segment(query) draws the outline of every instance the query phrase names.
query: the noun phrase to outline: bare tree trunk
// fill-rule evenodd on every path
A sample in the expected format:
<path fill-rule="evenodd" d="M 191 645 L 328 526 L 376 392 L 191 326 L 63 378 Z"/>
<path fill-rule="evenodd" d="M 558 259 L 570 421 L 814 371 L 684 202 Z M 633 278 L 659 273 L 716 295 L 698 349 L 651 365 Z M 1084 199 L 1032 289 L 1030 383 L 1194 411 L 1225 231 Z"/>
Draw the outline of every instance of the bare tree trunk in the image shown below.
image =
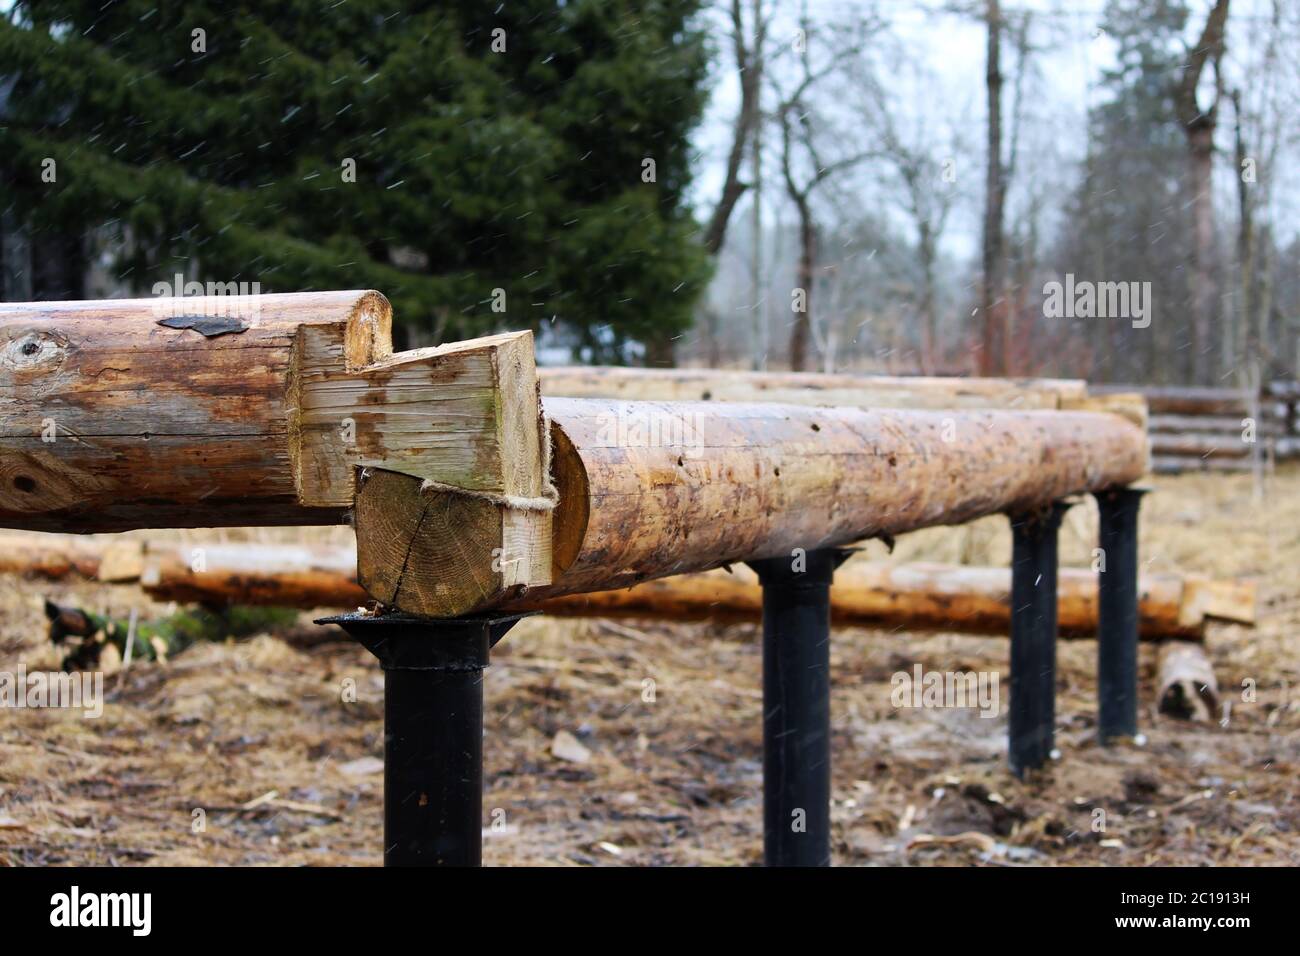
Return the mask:
<path fill-rule="evenodd" d="M 69 234 L 34 231 L 30 233 L 31 264 L 31 300 L 36 301 L 52 301 L 81 300 L 86 298 L 86 276 L 87 262 L 85 236 L 79 232 Z"/>
<path fill-rule="evenodd" d="M 31 277 L 31 253 L 28 229 L 11 209 L 0 214 L 0 265 L 4 266 L 0 272 L 0 297 L 7 301 L 33 301 Z"/>
<path fill-rule="evenodd" d="M 671 368 L 676 366 L 674 342 L 674 337 L 662 331 L 657 331 L 646 339 L 644 362 L 646 367 L 655 368 Z"/>
<path fill-rule="evenodd" d="M 1178 118 L 1187 139 L 1189 164 L 1189 188 L 1192 200 L 1193 238 L 1190 273 L 1192 301 L 1192 375 L 1197 382 L 1208 385 L 1212 376 L 1211 347 L 1214 300 L 1213 275 L 1214 227 L 1211 183 L 1214 135 L 1217 120 L 1218 88 L 1210 108 L 1202 111 L 1197 100 L 1196 91 L 1206 63 L 1213 59 L 1217 65 L 1224 52 L 1229 0 L 1216 0 L 1198 42 L 1189 53 L 1182 76 L 1174 92 Z"/>
<path fill-rule="evenodd" d="M 919 310 L 922 322 L 921 370 L 926 375 L 932 374 L 937 365 L 937 317 L 935 279 L 935 238 L 928 222 L 922 220 L 918 225 L 918 252 L 922 274 L 921 293 Z"/>
<path fill-rule="evenodd" d="M 760 124 L 760 101 L 767 22 L 764 18 L 761 0 L 753 0 L 753 42 L 746 43 L 747 34 L 740 0 L 732 0 L 730 13 L 733 35 L 733 51 L 741 89 L 741 102 L 733 128 L 733 138 L 727 161 L 726 174 L 720 197 L 705 233 L 704 246 L 714 256 L 721 250 L 729 220 L 738 201 L 748 187 L 739 178 L 745 152 Z"/>
<path fill-rule="evenodd" d="M 1225 331 L 1225 340 L 1224 369 L 1231 368 L 1243 359 L 1239 349 L 1244 343 L 1248 362 L 1259 357 L 1262 343 L 1257 340 L 1253 319 L 1254 259 L 1254 227 L 1249 186 L 1243 171 L 1247 158 L 1242 119 L 1241 95 L 1239 90 L 1233 90 L 1232 101 L 1234 105 L 1236 174 L 1238 182 L 1239 222 L 1237 249 L 1240 302 L 1233 322 Z"/>
<path fill-rule="evenodd" d="M 807 371 L 808 350 L 812 324 L 813 285 L 815 280 L 816 256 L 816 232 L 807 198 L 796 202 L 800 221 L 800 253 L 796 277 L 797 289 L 802 295 L 802 301 L 797 304 L 803 308 L 796 308 L 790 343 L 790 362 L 792 371 Z"/>
<path fill-rule="evenodd" d="M 987 0 L 987 51 L 986 86 L 988 109 L 986 195 L 983 240 L 981 311 L 983 324 L 979 368 L 982 375 L 1005 375 L 1005 330 L 1003 326 L 1003 283 L 1005 244 L 1003 229 L 1004 177 L 1001 154 L 1001 91 L 1000 48 L 1001 20 L 999 0 Z"/>
<path fill-rule="evenodd" d="M 1214 309 L 1213 267 L 1214 225 L 1211 182 L 1214 127 L 1210 121 L 1198 125 L 1188 132 L 1189 158 L 1189 183 L 1192 194 L 1193 238 L 1192 266 L 1193 376 L 1198 384 L 1210 384 L 1212 376 L 1212 324 Z"/>
<path fill-rule="evenodd" d="M 766 307 L 767 297 L 763 281 L 764 271 L 762 267 L 763 234 L 762 211 L 762 126 L 760 122 L 753 130 L 751 158 L 751 177 L 753 181 L 751 191 L 751 221 L 752 243 L 750 265 L 753 291 L 752 302 L 752 318 L 753 340 L 751 366 L 754 371 L 766 370 L 769 349 Z"/>

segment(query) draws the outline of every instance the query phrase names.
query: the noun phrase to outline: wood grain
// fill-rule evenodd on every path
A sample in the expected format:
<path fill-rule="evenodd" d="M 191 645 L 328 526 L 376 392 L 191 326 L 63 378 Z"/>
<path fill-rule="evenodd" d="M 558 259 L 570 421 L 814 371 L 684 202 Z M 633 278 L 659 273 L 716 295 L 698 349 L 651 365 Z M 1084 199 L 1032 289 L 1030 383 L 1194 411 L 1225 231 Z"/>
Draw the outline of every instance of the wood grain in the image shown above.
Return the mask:
<path fill-rule="evenodd" d="M 378 292 L 326 292 L 279 295 L 0 305 L 0 525 L 33 530 L 92 532 L 137 528 L 336 523 L 353 505 L 357 466 L 400 471 L 448 489 L 535 499 L 546 490 L 542 430 L 531 332 L 515 332 L 393 355 L 390 305 Z M 230 313 L 217 334 L 204 335 L 197 317 L 223 311 Z M 549 517 L 527 517 L 528 533 L 549 540 Z M 176 312 L 189 312 L 176 328 L 159 320 Z"/>
<path fill-rule="evenodd" d="M 554 518 L 558 537 L 573 523 L 584 526 L 576 556 L 538 596 L 625 587 L 646 579 L 844 543 L 936 525 L 961 523 L 987 514 L 1031 510 L 1076 493 L 1135 482 L 1146 470 L 1146 441 L 1142 430 L 1116 415 L 1084 412 L 931 412 L 709 403 L 631 403 L 570 399 L 546 399 L 547 414 L 569 442 L 557 444 L 553 467 L 558 481 L 586 487 L 585 502 L 562 497 Z M 678 443 L 639 441 L 635 423 L 658 422 L 657 434 L 689 438 Z"/>

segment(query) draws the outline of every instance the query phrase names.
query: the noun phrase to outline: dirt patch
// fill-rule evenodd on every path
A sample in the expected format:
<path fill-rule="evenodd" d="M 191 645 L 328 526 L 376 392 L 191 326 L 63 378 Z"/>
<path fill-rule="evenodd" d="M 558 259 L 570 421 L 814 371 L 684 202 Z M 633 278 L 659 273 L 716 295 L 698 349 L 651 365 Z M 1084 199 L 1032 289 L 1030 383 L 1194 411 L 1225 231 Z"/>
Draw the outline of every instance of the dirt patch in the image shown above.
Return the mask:
<path fill-rule="evenodd" d="M 1249 476 L 1164 478 L 1143 508 L 1143 557 L 1146 568 L 1257 578 L 1261 594 L 1259 627 L 1214 626 L 1208 643 L 1224 698 L 1233 703 L 1222 723 L 1190 725 L 1153 714 L 1154 649 L 1142 647 L 1143 746 L 1095 747 L 1095 643 L 1079 640 L 1060 644 L 1057 703 L 1059 760 L 1040 778 L 1020 783 L 1005 770 L 1006 709 L 990 720 L 971 710 L 897 709 L 890 703 L 891 675 L 909 669 L 1006 671 L 1006 639 L 838 629 L 833 645 L 834 853 L 840 864 L 1256 865 L 1300 863 L 1300 694 L 1300 469 L 1280 471 L 1256 501 Z M 104 716 L 91 721 L 70 710 L 0 710 L 0 864 L 375 864 L 381 848 L 382 674 L 366 652 L 343 642 L 300 650 L 270 635 L 249 641 L 196 647 L 167 664 L 136 664 L 123 673 L 108 661 Z M 490 864 L 754 864 L 761 856 L 760 660 L 755 626 L 636 624 L 538 619 L 525 620 L 498 648 L 486 677 L 485 861 Z M 59 654 L 45 642 L 42 597 L 116 614 L 161 612 L 134 588 L 48 584 L 0 577 L 0 670 L 57 668 Z M 1005 563 L 1011 542 L 1004 519 L 988 519 L 964 528 L 929 531 L 899 539 L 897 558 Z M 1061 536 L 1063 563 L 1085 566 L 1095 542 L 1095 516 L 1086 502 L 1068 515 Z M 582 745 L 561 750 L 577 760 L 554 757 L 550 742 L 563 730 Z M 339 536 L 335 530 L 296 532 L 315 541 Z"/>

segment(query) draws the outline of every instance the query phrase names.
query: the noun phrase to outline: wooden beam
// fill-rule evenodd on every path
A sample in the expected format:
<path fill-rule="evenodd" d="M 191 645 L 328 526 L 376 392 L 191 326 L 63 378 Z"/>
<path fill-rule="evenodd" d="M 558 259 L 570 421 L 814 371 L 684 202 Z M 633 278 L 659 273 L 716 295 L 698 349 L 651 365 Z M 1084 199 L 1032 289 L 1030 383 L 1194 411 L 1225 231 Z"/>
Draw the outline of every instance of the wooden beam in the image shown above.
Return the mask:
<path fill-rule="evenodd" d="M 654 369 L 611 367 L 544 367 L 538 370 L 545 397 L 595 398 L 648 401 L 729 401 L 871 408 L 954 409 L 1053 409 L 1061 407 L 1062 399 L 1081 400 L 1088 394 L 1085 382 L 1078 380 L 978 378 L 799 373 L 778 373 L 697 369 Z"/>
<path fill-rule="evenodd" d="M 396 469 L 425 482 L 438 493 L 537 498 L 545 492 L 544 442 L 530 332 L 511 333 L 393 355 L 390 306 L 378 292 L 323 292 L 279 295 L 0 305 L 0 525 L 34 530 L 90 532 L 136 528 L 338 523 L 353 505 L 357 468 Z M 529 513 L 529 532 L 549 540 L 549 514 Z"/>
<path fill-rule="evenodd" d="M 1197 415 L 1244 416 L 1250 414 L 1250 395 L 1242 389 L 1190 386 L 1161 386 L 1104 385 L 1090 387 L 1091 394 L 1129 393 L 1136 392 L 1144 396 L 1152 415 Z"/>
<path fill-rule="evenodd" d="M 1083 380 L 900 376 L 687 369 L 654 369 L 611 367 L 543 367 L 537 370 L 545 397 L 597 398 L 642 401 L 736 401 L 871 409 L 962 410 L 990 409 L 1098 411 L 1121 415 L 1145 430 L 1148 416 L 1146 398 L 1137 391 L 1095 393 Z"/>
<path fill-rule="evenodd" d="M 377 598 L 410 613 L 455 615 L 563 594 L 620 588 L 648 579 L 934 526 L 961 523 L 987 514 L 1033 510 L 1068 495 L 1136 481 L 1146 470 L 1147 452 L 1144 432 L 1116 415 L 1080 412 L 892 412 L 738 403 L 646 403 L 548 398 L 545 409 L 552 422 L 553 474 L 560 498 L 553 519 L 551 585 L 535 589 L 508 581 L 443 520 L 428 521 L 418 481 L 392 472 L 358 488 L 357 534 L 361 582 Z M 367 570 L 390 567 L 401 553 L 421 558 L 405 562 L 400 594 Z M 531 561 L 526 549 L 497 556 L 507 561 Z"/>

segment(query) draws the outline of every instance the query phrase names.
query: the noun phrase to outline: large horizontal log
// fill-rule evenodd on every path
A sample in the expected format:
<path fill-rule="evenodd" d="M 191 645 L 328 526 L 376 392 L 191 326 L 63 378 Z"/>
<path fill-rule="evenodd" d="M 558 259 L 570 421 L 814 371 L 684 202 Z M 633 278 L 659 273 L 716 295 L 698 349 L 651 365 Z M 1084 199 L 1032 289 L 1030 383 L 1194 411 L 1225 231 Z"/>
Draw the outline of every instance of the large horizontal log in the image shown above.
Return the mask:
<path fill-rule="evenodd" d="M 648 579 L 946 524 L 1000 512 L 1031 512 L 1067 495 L 1131 483 L 1146 471 L 1147 451 L 1143 430 L 1116 415 L 1085 412 L 956 412 L 886 411 L 730 403 L 645 403 L 547 398 L 546 411 L 552 422 L 552 474 L 560 496 L 553 518 L 551 582 L 538 588 L 518 580 L 503 588 L 496 565 L 521 559 L 516 553 L 491 554 L 432 510 L 417 481 L 394 472 L 375 471 L 358 487 L 357 529 L 360 582 L 378 601 L 411 613 L 452 616 L 556 595 L 625 587 Z"/>
<path fill-rule="evenodd" d="M 68 577 L 137 582 L 153 599 L 218 606 L 243 605 L 355 608 L 371 601 L 356 579 L 355 549 L 349 545 L 304 545 L 259 543 L 176 544 L 128 539 L 104 543 L 65 536 L 0 536 L 0 571 L 57 580 Z M 837 572 L 831 595 L 833 618 L 838 625 L 997 634 L 1008 633 L 1010 572 L 1006 569 L 923 563 L 900 564 L 852 560 Z M 729 568 L 652 580 L 627 589 L 562 596 L 535 603 L 535 609 L 559 616 L 633 617 L 660 620 L 759 621 L 763 599 L 756 575 L 743 564 Z M 1144 574 L 1140 582 L 1139 624 L 1142 637 L 1200 639 L 1209 620 L 1255 623 L 1255 585 L 1248 581 L 1215 581 L 1192 575 Z M 1062 637 L 1095 637 L 1097 622 L 1097 575 L 1089 570 L 1065 568 L 1059 574 L 1058 624 Z"/>
<path fill-rule="evenodd" d="M 393 355 L 390 304 L 378 292 L 324 292 L 295 294 L 0 305 L 0 526 L 83 532 L 149 527 L 337 523 L 353 503 L 358 466 L 395 469 L 448 488 L 517 499 L 535 499 L 544 492 L 543 443 L 530 332 L 514 333 Z"/>
<path fill-rule="evenodd" d="M 1004 409 L 1035 410 L 1060 408 L 1063 400 L 1081 400 L 1087 396 L 1086 382 L 1078 380 L 974 378 L 766 372 L 695 369 L 654 369 L 615 367 L 545 367 L 538 369 L 543 394 L 547 397 L 591 398 L 671 402 L 696 401 L 769 402 L 781 404 L 879 408 L 936 409 Z"/>

